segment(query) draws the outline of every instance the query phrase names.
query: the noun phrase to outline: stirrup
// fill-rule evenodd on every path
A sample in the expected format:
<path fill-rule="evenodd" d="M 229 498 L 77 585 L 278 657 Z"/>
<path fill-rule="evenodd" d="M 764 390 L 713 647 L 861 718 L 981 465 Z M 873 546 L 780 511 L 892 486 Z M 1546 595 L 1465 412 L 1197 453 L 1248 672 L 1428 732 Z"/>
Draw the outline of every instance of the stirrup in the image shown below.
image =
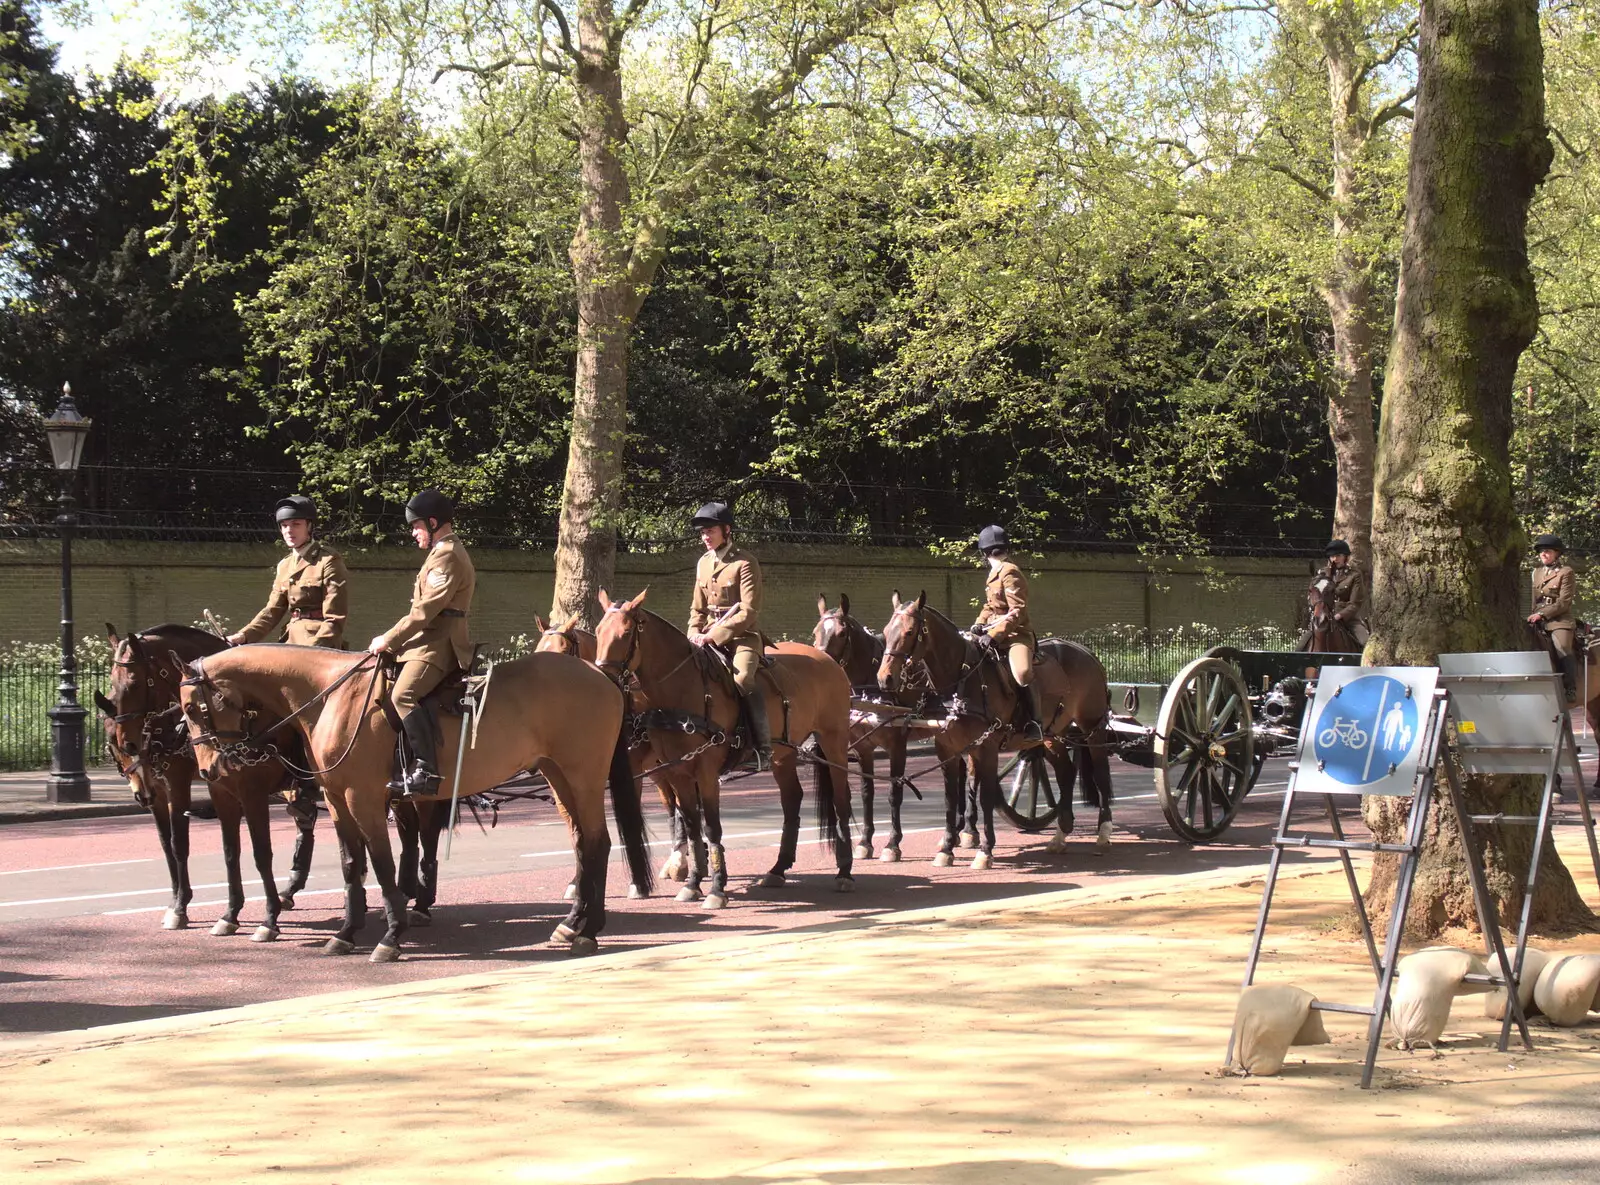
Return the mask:
<path fill-rule="evenodd" d="M 442 783 L 442 776 L 417 761 L 404 779 L 404 785 L 400 792 L 402 798 L 436 797 Z"/>

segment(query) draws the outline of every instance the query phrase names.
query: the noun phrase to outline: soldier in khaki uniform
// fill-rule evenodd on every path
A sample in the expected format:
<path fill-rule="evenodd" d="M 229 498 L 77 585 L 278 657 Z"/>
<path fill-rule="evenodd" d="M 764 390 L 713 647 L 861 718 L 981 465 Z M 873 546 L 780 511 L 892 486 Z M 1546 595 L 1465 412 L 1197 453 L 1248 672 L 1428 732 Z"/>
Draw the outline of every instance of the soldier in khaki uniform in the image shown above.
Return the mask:
<path fill-rule="evenodd" d="M 453 502 L 439 491 L 428 488 L 415 496 L 406 504 L 406 517 L 418 547 L 429 552 L 416 579 L 410 611 L 385 633 L 374 638 L 368 648 L 372 653 L 395 652 L 400 668 L 391 697 L 416 761 L 411 771 L 389 786 L 404 796 L 434 795 L 442 781 L 438 768 L 438 727 L 431 711 L 419 708 L 420 701 L 452 672 L 469 668 L 472 654 L 467 621 L 475 586 L 475 569 L 464 547 L 452 530 Z"/>
<path fill-rule="evenodd" d="M 766 699 L 757 677 L 764 642 L 757 626 L 763 591 L 759 565 L 754 556 L 734 545 L 731 536 L 735 520 L 728 505 L 713 502 L 702 506 L 692 520 L 707 551 L 698 560 L 687 633 L 690 640 L 697 645 L 713 644 L 731 651 L 736 688 L 748 703 L 758 771 L 770 767 L 771 743 Z"/>
<path fill-rule="evenodd" d="M 278 563 L 267 604 L 244 628 L 226 637 L 229 644 L 238 645 L 261 641 L 286 618 L 280 641 L 301 645 L 341 648 L 347 614 L 348 574 L 340 554 L 314 536 L 317 513 L 314 502 L 301 494 L 283 498 L 274 506 L 275 521 L 291 553 Z M 295 871 L 301 886 L 305 880 L 300 861 L 310 862 L 310 842 L 304 830 L 314 822 L 322 791 L 311 775 L 295 775 L 297 790 L 288 808 L 307 841 L 297 846 Z M 298 765 L 307 759 L 302 753 L 293 758 Z"/>
<path fill-rule="evenodd" d="M 1532 573 L 1532 612 L 1527 619 L 1530 625 L 1547 633 L 1558 657 L 1568 703 L 1577 701 L 1577 660 L 1574 647 L 1577 623 L 1575 613 L 1576 579 L 1573 569 L 1562 562 L 1563 540 L 1552 534 L 1544 534 L 1534 541 L 1541 563 Z"/>
<path fill-rule="evenodd" d="M 1326 548 L 1327 562 L 1313 578 L 1312 587 L 1322 581 L 1331 582 L 1333 594 L 1334 619 L 1343 624 L 1358 644 L 1364 647 L 1370 635 L 1364 612 L 1367 594 L 1365 572 L 1351 560 L 1351 550 L 1347 542 L 1341 539 L 1332 539 Z M 1311 645 L 1313 631 L 1308 627 L 1301 637 L 1299 649 L 1304 650 Z"/>
<path fill-rule="evenodd" d="M 242 629 L 228 636 L 228 643 L 236 645 L 261 641 L 287 616 L 281 640 L 292 644 L 341 648 L 347 613 L 348 574 L 340 554 L 313 536 L 317 514 L 313 501 L 297 494 L 280 500 L 275 507 L 275 517 L 283 539 L 292 551 L 276 567 L 272 589 L 265 607 Z"/>
<path fill-rule="evenodd" d="M 970 632 L 986 636 L 997 648 L 1004 647 L 1028 717 L 1023 730 L 1026 735 L 1041 736 L 1040 719 L 1033 687 L 1033 653 L 1036 641 L 1027 612 L 1028 591 L 1026 578 L 1021 569 L 1009 560 L 1009 540 L 1003 526 L 991 525 L 979 532 L 978 549 L 986 558 L 989 570 L 985 585 L 985 602 Z"/>

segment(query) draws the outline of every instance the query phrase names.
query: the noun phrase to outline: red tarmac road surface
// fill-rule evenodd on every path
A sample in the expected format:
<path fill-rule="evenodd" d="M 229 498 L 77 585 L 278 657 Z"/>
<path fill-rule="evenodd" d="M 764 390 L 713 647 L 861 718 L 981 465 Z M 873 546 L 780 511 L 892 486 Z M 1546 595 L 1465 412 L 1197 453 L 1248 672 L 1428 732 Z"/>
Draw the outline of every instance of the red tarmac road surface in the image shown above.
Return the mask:
<path fill-rule="evenodd" d="M 216 823 L 193 822 L 191 928 L 177 932 L 159 928 L 168 896 L 165 867 L 148 816 L 35 823 L 0 828 L 0 1033 L 49 1032 L 515 966 L 530 966 L 570 957 L 545 942 L 567 910 L 560 897 L 573 867 L 565 828 L 547 803 L 516 803 L 502 810 L 500 826 L 484 835 L 468 819 L 456 836 L 452 861 L 441 861 L 441 889 L 432 927 L 408 930 L 400 963 L 373 966 L 364 958 L 383 931 L 380 899 L 369 878 L 370 914 L 356 957 L 324 957 L 319 948 L 337 928 L 342 891 L 332 827 L 322 817 L 311 881 L 273 945 L 249 941 L 263 910 L 257 895 L 246 905 L 238 935 L 221 939 L 208 934 L 225 896 Z M 853 916 L 1062 889 L 1117 878 L 1140 878 L 1234 865 L 1252 875 L 1262 871 L 1286 776 L 1282 761 L 1273 761 L 1222 842 L 1197 848 L 1178 842 L 1160 814 L 1148 771 L 1114 761 L 1116 836 L 1109 855 L 1095 854 L 1093 811 L 1080 806 L 1072 849 L 1060 856 L 1044 851 L 1047 835 L 1026 836 L 997 814 L 995 868 L 975 873 L 959 851 L 955 868 L 931 867 L 942 824 L 942 802 L 907 800 L 903 863 L 856 860 L 854 894 L 836 894 L 831 860 L 807 825 L 791 884 L 780 890 L 757 889 L 750 882 L 775 860 L 780 813 L 770 778 L 750 779 L 724 788 L 724 821 L 733 895 L 722 913 L 675 901 L 676 884 L 663 883 L 650 901 L 626 901 L 626 877 L 614 847 L 603 952 L 733 933 L 763 933 Z M 281 812 L 274 812 L 274 841 L 279 881 L 285 876 L 294 832 Z M 652 796 L 649 815 L 659 867 L 667 822 Z M 886 836 L 886 807 L 879 796 L 877 846 Z M 260 894 L 246 855 L 246 892 Z"/>

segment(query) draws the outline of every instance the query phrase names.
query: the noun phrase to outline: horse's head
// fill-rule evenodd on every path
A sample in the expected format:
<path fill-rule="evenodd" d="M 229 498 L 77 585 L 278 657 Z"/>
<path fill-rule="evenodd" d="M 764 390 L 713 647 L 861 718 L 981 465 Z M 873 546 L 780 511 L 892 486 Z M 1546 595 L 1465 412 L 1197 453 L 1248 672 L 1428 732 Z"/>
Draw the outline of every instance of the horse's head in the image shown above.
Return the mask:
<path fill-rule="evenodd" d="M 640 635 L 644 626 L 645 614 L 640 607 L 645 599 L 647 589 L 629 601 L 612 602 L 604 589 L 597 595 L 604 611 L 596 631 L 596 665 L 614 680 L 621 680 L 638 669 Z"/>
<path fill-rule="evenodd" d="M 819 593 L 818 602 L 819 621 L 814 628 L 812 645 L 842 665 L 846 662 L 853 632 L 853 623 L 849 615 L 849 601 L 847 595 L 841 594 L 839 607 L 830 610 L 827 604 L 825 594 Z"/>
<path fill-rule="evenodd" d="M 926 595 L 924 590 L 913 602 L 902 602 L 897 591 L 892 594 L 893 612 L 884 630 L 884 650 L 878 673 L 879 686 L 888 691 L 899 691 L 905 666 L 909 660 L 922 658 L 927 644 L 927 632 L 924 614 Z"/>
<path fill-rule="evenodd" d="M 547 623 L 536 614 L 535 622 L 540 634 L 539 639 L 535 647 L 536 653 L 557 653 L 578 655 L 580 651 L 580 644 L 575 632 L 581 615 L 575 613 L 563 627 L 557 627 L 553 622 Z"/>
<path fill-rule="evenodd" d="M 1310 585 L 1307 592 L 1307 603 L 1312 624 L 1317 627 L 1325 624 L 1332 610 L 1334 594 L 1334 584 L 1330 578 L 1324 576 L 1319 578 Z"/>
<path fill-rule="evenodd" d="M 169 654 L 165 658 L 143 645 L 137 633 L 120 639 L 112 627 L 107 627 L 112 646 L 110 696 L 96 692 L 93 699 L 103 718 L 108 753 L 117 769 L 129 782 L 139 802 L 149 803 L 152 779 L 161 776 L 164 759 L 182 750 L 184 743 L 176 712 L 179 671 L 177 659 Z"/>
<path fill-rule="evenodd" d="M 258 714 L 248 704 L 243 694 L 226 675 L 213 676 L 204 669 L 204 659 L 197 659 L 192 663 L 183 664 L 183 676 L 179 688 L 179 703 L 201 778 L 210 783 L 223 775 L 234 761 L 236 751 L 250 740 L 250 725 Z"/>

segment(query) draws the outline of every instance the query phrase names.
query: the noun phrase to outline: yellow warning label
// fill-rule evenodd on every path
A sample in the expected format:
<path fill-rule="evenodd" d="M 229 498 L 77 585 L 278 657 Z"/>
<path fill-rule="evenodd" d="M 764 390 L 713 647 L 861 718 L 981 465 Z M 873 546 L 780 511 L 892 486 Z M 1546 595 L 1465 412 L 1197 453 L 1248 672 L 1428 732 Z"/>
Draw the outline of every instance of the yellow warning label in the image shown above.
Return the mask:
<path fill-rule="evenodd" d="M 1458 733 L 1467 734 L 1472 734 L 1476 732 L 1476 726 L 1474 721 L 1460 721 L 1457 725 L 1457 729 Z"/>

